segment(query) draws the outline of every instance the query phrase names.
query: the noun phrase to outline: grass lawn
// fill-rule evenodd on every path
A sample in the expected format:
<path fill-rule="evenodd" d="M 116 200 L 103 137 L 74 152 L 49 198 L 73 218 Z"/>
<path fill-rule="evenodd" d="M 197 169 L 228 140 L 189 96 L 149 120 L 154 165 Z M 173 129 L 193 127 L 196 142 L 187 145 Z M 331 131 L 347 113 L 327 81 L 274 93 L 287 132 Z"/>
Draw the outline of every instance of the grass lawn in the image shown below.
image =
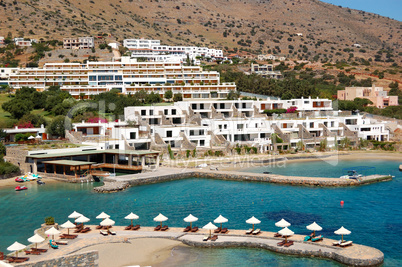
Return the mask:
<path fill-rule="evenodd" d="M 11 119 L 10 116 L 11 116 L 10 113 L 4 111 L 1 107 L 1 105 L 5 102 L 9 101 L 12 98 L 9 98 L 7 93 L 0 93 L 0 122 L 5 122 L 10 119 Z"/>

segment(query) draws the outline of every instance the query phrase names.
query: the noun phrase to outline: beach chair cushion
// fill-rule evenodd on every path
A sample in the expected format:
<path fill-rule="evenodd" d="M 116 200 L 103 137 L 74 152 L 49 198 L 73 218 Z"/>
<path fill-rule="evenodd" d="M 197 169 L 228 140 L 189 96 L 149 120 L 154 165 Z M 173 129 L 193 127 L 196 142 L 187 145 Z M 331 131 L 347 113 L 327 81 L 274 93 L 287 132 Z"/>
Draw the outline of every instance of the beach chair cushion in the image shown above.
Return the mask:
<path fill-rule="evenodd" d="M 340 244 L 341 247 L 345 247 L 351 245 L 352 245 L 352 241 L 346 241 Z"/>

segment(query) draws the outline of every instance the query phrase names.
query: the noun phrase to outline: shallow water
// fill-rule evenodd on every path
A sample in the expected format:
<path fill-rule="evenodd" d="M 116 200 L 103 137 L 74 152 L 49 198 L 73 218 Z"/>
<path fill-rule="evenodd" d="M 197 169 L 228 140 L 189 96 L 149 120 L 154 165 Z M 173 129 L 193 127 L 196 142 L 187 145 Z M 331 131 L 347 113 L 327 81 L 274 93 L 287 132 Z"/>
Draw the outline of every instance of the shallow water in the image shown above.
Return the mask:
<path fill-rule="evenodd" d="M 402 237 L 402 181 L 398 166 L 402 163 L 391 161 L 340 162 L 336 167 L 323 161 L 286 164 L 286 168 L 270 169 L 275 173 L 285 172 L 301 175 L 301 171 L 309 170 L 310 176 L 339 177 L 338 170 L 350 166 L 368 165 L 377 167 L 377 172 L 383 174 L 391 174 L 397 177 L 392 181 L 357 187 L 341 188 L 325 188 L 290 186 L 261 183 L 224 181 L 205 179 L 189 179 L 158 184 L 133 187 L 123 192 L 112 194 L 98 194 L 92 192 L 93 184 L 59 184 L 40 186 L 28 184 L 29 190 L 18 192 L 8 189 L 0 189 L 0 252 L 4 250 L 15 241 L 28 244 L 27 238 L 33 235 L 33 230 L 41 224 L 46 216 L 55 216 L 56 222 L 64 223 L 71 212 L 76 210 L 91 219 L 91 225 L 99 222 L 94 218 L 102 211 L 108 213 L 118 226 L 130 223 L 122 218 L 132 211 L 141 217 L 137 222 L 142 225 L 155 225 L 152 219 L 160 212 L 167 216 L 169 226 L 185 227 L 186 223 L 182 220 L 190 213 L 199 218 L 197 225 L 202 226 L 213 220 L 220 214 L 230 219 L 226 226 L 230 228 L 245 229 L 249 227 L 244 221 L 253 216 L 261 220 L 260 229 L 270 231 L 278 231 L 274 224 L 283 217 L 293 225 L 289 228 L 299 234 L 309 234 L 305 226 L 315 221 L 323 227 L 322 233 L 325 237 L 338 238 L 333 232 L 342 225 L 353 232 L 347 238 L 357 243 L 375 247 L 384 252 L 386 266 L 402 266 L 402 249 L 398 242 L 384 242 L 384 236 L 392 236 L 395 241 Z M 261 266 L 271 261 L 273 265 L 286 266 L 328 266 L 328 261 L 313 259 L 303 259 L 286 256 L 260 250 L 240 249 L 220 249 L 216 250 L 191 248 L 190 255 L 196 255 L 196 261 L 189 266 L 210 266 L 216 263 L 220 266 Z M 339 204 L 342 199 L 345 203 L 343 207 Z M 267 170 L 253 169 L 260 172 Z"/>

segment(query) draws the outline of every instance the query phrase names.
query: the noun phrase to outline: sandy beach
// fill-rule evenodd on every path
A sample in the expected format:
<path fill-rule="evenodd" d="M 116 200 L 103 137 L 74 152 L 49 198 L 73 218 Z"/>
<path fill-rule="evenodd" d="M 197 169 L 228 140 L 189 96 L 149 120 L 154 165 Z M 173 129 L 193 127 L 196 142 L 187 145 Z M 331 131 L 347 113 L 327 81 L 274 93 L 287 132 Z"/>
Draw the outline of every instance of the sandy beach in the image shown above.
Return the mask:
<path fill-rule="evenodd" d="M 132 266 L 138 265 L 143 266 L 152 266 L 162 262 L 169 258 L 173 248 L 179 246 L 185 246 L 179 241 L 160 238 L 140 238 L 130 240 L 130 243 L 113 243 L 93 245 L 80 250 L 80 252 L 96 250 L 99 251 L 99 267 L 109 267 Z"/>
<path fill-rule="evenodd" d="M 20 176 L 16 176 L 11 178 L 3 179 L 0 180 L 0 188 L 5 188 L 14 187 L 18 185 L 24 185 L 26 186 L 31 184 L 36 183 L 36 181 L 32 181 L 21 183 L 19 183 L 15 182 L 15 178 L 22 176 L 21 174 Z M 56 180 L 48 178 L 42 178 L 42 182 L 43 180 L 46 184 L 50 184 L 61 183 L 61 181 Z"/>

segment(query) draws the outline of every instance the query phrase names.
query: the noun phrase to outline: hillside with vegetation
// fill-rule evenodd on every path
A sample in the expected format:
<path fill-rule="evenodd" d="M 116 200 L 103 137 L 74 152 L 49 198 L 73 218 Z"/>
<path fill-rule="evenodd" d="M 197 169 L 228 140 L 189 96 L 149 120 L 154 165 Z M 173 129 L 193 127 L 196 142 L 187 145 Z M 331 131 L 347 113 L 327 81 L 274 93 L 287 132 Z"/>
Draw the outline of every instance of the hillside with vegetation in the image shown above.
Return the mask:
<path fill-rule="evenodd" d="M 402 42 L 402 22 L 367 12 L 332 5 L 316 0 L 241 0 L 194 1 L 190 0 L 175 1 L 159 0 L 123 0 L 119 1 L 103 0 L 82 1 L 78 0 L 28 0 L 24 1 L 0 0 L 0 37 L 9 35 L 46 40 L 56 39 L 60 41 L 63 37 L 82 36 L 111 36 L 121 41 L 126 38 L 147 38 L 160 39 L 164 45 L 195 45 L 213 47 L 223 49 L 228 53 L 246 51 L 257 54 L 262 53 L 270 53 L 301 60 L 306 59 L 321 62 L 334 61 L 353 57 L 362 60 L 370 60 L 386 64 L 401 64 Z M 361 44 L 360 48 L 353 47 L 352 44 Z"/>

